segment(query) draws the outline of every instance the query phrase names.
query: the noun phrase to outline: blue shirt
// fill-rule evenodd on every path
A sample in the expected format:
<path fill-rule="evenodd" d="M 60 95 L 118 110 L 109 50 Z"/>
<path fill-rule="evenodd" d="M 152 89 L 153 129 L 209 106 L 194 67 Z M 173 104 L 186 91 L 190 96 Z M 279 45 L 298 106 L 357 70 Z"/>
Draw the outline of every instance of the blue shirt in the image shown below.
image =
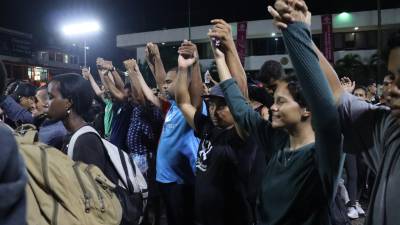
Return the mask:
<path fill-rule="evenodd" d="M 158 148 L 156 166 L 156 181 L 163 183 L 170 183 L 175 182 L 179 184 L 194 184 L 194 176 L 197 151 L 200 140 L 194 136 L 194 131 L 186 121 L 182 113 L 178 107 L 175 101 L 171 101 L 171 106 L 166 116 Z"/>
<path fill-rule="evenodd" d="M 113 116 L 111 132 L 110 137 L 110 142 L 119 148 L 125 150 L 127 150 L 126 141 L 127 134 L 129 126 L 130 117 L 132 112 L 132 106 L 130 103 L 124 102 L 126 103 L 119 103 L 113 104 Z"/>
<path fill-rule="evenodd" d="M 126 140 L 127 142 L 127 148 L 128 152 L 137 155 L 146 155 L 151 152 L 154 153 L 157 147 L 158 141 L 160 136 L 163 120 L 163 116 L 161 111 L 158 107 L 149 105 L 144 105 L 134 104 L 133 106 L 132 113 L 129 126 Z"/>

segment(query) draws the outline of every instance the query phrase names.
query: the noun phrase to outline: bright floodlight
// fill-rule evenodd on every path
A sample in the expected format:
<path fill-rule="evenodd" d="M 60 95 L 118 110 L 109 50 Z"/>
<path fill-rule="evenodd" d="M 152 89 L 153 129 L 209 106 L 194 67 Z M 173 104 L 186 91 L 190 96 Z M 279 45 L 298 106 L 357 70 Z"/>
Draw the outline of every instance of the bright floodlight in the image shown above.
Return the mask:
<path fill-rule="evenodd" d="M 73 24 L 67 25 L 62 28 L 64 35 L 72 36 L 73 35 L 79 35 L 97 32 L 98 31 L 101 29 L 100 25 L 98 22 L 92 21 L 93 22 L 88 22 Z"/>

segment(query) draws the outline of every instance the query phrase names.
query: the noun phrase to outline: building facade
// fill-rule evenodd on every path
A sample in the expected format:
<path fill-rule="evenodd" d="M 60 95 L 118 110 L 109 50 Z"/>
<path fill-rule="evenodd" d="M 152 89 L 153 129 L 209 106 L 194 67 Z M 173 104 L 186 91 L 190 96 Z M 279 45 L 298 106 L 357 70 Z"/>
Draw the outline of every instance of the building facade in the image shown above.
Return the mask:
<path fill-rule="evenodd" d="M 333 42 L 334 60 L 336 61 L 343 58 L 347 54 L 358 54 L 363 62 L 367 64 L 376 52 L 377 46 L 377 11 L 363 11 L 361 12 L 347 12 L 339 14 L 332 14 Z M 275 28 L 271 20 L 247 21 L 247 37 L 245 67 L 246 71 L 257 71 L 266 60 L 275 60 L 279 61 L 283 64 L 285 69 L 291 69 L 292 65 L 288 56 L 279 30 Z M 183 40 L 189 37 L 189 28 L 178 28 L 176 29 L 171 29 L 138 33 L 124 34 L 116 36 L 117 47 L 130 50 L 135 50 L 137 55 L 137 59 L 143 61 L 145 55 L 144 51 L 146 43 L 150 41 L 161 44 L 161 48 L 174 52 Z M 191 40 L 197 44 L 202 66 L 207 68 L 211 64 L 213 57 L 207 36 L 207 32 L 211 25 L 191 27 Z M 386 43 L 389 35 L 397 29 L 400 29 L 400 8 L 382 10 L 382 44 Z M 312 25 L 311 29 L 316 46 L 321 47 L 323 39 L 321 17 L 321 15 L 312 16 Z M 233 36 L 236 40 L 237 32 L 237 23 L 231 23 Z"/>
<path fill-rule="evenodd" d="M 25 80 L 39 85 L 48 81 L 54 75 L 69 72 L 79 72 L 80 68 L 80 57 L 76 54 L 69 53 L 60 49 L 52 48 L 43 49 L 38 51 L 34 50 L 32 34 L 23 33 L 18 31 L 2 28 L 0 28 L 0 59 L 5 67 L 9 81 L 18 80 Z"/>

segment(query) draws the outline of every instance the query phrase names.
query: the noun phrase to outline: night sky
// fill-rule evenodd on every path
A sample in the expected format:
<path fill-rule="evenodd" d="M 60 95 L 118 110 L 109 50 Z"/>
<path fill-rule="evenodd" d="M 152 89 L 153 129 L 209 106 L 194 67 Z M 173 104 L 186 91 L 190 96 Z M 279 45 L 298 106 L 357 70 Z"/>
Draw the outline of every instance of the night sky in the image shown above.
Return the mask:
<path fill-rule="evenodd" d="M 88 38 L 91 48 L 89 60 L 93 60 L 96 56 L 120 60 L 133 54 L 122 50 L 118 50 L 115 46 L 115 36 L 119 34 L 180 27 L 188 25 L 188 0 L 1 0 L 0 15 L 0 26 L 33 34 L 35 47 L 58 45 L 64 43 L 60 33 L 61 24 L 79 18 L 95 18 L 101 21 L 103 31 L 99 34 Z M 249 0 L 242 1 L 232 0 L 191 0 L 191 18 L 192 26 L 209 24 L 210 19 L 217 18 L 223 18 L 230 22 L 249 20 L 269 19 L 266 9 L 267 4 L 273 4 L 273 1 Z M 336 13 L 347 11 L 359 11 L 376 9 L 376 0 L 308 0 L 308 5 L 313 14 Z M 400 6 L 400 0 L 382 0 L 382 8 L 395 8 Z"/>

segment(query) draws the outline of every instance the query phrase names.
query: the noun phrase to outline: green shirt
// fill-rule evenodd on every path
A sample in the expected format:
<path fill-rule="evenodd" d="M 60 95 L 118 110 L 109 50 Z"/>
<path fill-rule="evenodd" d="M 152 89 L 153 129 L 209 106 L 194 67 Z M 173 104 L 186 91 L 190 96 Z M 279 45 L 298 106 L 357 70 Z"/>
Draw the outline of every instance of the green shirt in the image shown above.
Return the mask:
<path fill-rule="evenodd" d="M 104 100 L 106 107 L 105 105 L 104 122 L 104 127 L 105 137 L 107 138 L 110 136 L 112 123 L 113 116 L 113 112 L 112 108 L 113 104 L 111 100 L 112 99 L 106 99 Z"/>

